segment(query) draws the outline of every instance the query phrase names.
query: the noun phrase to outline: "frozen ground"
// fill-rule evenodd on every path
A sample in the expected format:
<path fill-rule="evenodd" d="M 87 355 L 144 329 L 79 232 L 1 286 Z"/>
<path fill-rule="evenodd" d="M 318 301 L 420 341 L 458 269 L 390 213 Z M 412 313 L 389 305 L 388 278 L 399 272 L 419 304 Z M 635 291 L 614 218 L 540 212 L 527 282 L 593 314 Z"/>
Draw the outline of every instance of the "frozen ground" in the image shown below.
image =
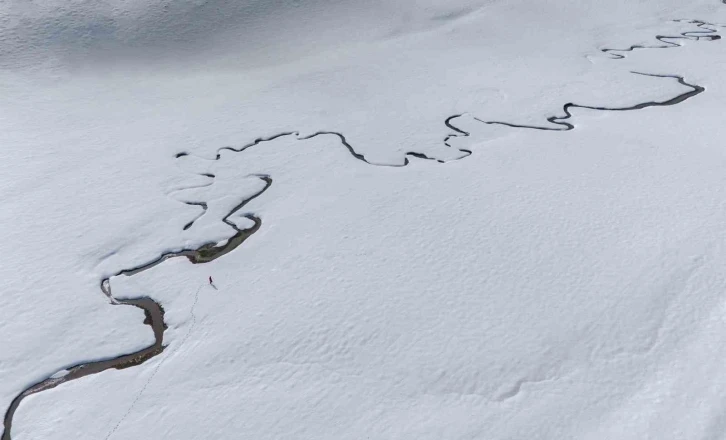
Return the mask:
<path fill-rule="evenodd" d="M 110 305 L 99 288 L 100 279 L 153 260 L 164 252 L 226 239 L 235 231 L 220 220 L 233 206 L 263 188 L 259 175 L 269 175 L 273 185 L 230 220 L 249 228 L 248 212 L 262 219 L 261 228 L 239 248 L 211 263 L 196 266 L 178 257 L 134 276 L 111 278 L 115 297 L 151 296 L 166 308 L 166 351 L 140 366 L 92 375 L 25 398 L 14 417 L 12 439 L 205 438 L 341 439 L 724 438 L 726 377 L 723 370 L 725 232 L 723 122 L 725 42 L 679 39 L 683 47 L 603 53 L 601 49 L 666 44 L 654 37 L 717 29 L 683 19 L 726 24 L 726 6 L 717 1 L 617 2 L 390 2 L 363 6 L 355 2 L 142 2 L 4 3 L 0 34 L 2 150 L 0 192 L 5 262 L 2 266 L 0 400 L 5 408 L 26 387 L 70 366 L 134 351 L 154 341 L 139 309 Z M 614 109 L 667 102 L 678 96 L 689 97 L 678 104 L 625 111 L 571 109 L 574 131 L 549 131 L 484 124 L 477 120 L 552 128 L 546 117 L 562 114 L 565 103 Z M 220 150 L 284 132 L 297 132 L 238 152 Z M 635 75 L 631 71 L 679 77 L 706 90 L 694 96 L 676 78 Z M 334 133 L 298 140 L 323 130 L 342 134 L 358 160 Z M 208 211 L 185 230 L 202 209 L 181 202 L 206 202 Z M 204 285 L 211 274 L 219 290 Z"/>

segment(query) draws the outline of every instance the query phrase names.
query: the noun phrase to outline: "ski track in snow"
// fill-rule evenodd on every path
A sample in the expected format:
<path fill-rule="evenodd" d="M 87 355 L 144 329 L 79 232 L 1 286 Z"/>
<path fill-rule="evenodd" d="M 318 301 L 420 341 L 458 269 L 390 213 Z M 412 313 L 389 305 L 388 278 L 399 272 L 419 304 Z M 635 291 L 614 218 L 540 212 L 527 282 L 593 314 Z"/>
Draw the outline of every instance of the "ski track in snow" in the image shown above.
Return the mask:
<path fill-rule="evenodd" d="M 163 307 L 150 298 L 136 298 L 125 300 L 116 300 L 111 293 L 110 279 L 116 276 L 132 276 L 152 268 L 170 258 L 186 257 L 193 263 L 206 263 L 224 255 L 240 245 L 261 227 L 262 220 L 250 212 L 242 215 L 255 223 L 251 228 L 241 229 L 228 219 L 247 204 L 261 195 L 272 185 L 273 179 L 269 175 L 253 174 L 266 183 L 263 189 L 242 201 L 220 220 L 231 227 L 236 233 L 222 245 L 214 242 L 207 243 L 196 249 L 185 249 L 165 252 L 154 260 L 134 268 L 124 269 L 101 281 L 100 288 L 112 305 L 132 305 L 143 309 L 146 313 L 148 324 L 154 329 L 157 339 L 153 345 L 133 353 L 119 356 L 113 359 L 89 362 L 59 369 L 69 371 L 66 375 L 59 377 L 52 376 L 28 387 L 18 394 L 5 413 L 3 433 L 0 440 L 11 440 L 11 429 L 13 416 L 23 398 L 73 380 L 113 368 L 122 368 L 140 365 L 164 351 L 163 333 L 166 328 L 163 318 Z M 664 101 L 650 101 L 626 107 L 604 107 L 566 103 L 563 107 L 564 116 L 552 116 L 545 118 L 552 126 L 523 125 L 498 121 L 488 121 L 473 117 L 476 121 L 490 125 L 501 125 L 513 128 L 547 131 L 569 131 L 577 127 L 569 121 L 572 117 L 571 109 L 576 108 L 604 111 L 631 111 L 654 107 L 676 105 L 705 91 L 704 87 L 689 83 L 681 76 L 631 72 L 636 74 L 654 77 L 674 79 L 691 90 Z M 239 148 L 229 147 L 220 148 L 214 158 L 199 158 L 214 161 L 221 160 L 221 152 L 226 150 L 241 153 L 250 148 L 283 137 L 293 136 L 298 140 L 307 140 L 320 136 L 336 136 L 353 158 L 374 166 L 402 167 L 410 164 L 409 157 L 446 163 L 446 161 L 415 151 L 405 152 L 403 164 L 390 164 L 370 162 L 349 143 L 343 134 L 335 131 L 319 131 L 303 137 L 296 131 L 288 131 L 264 138 L 259 138 Z M 666 49 L 680 47 L 678 40 L 699 41 L 714 41 L 722 39 L 715 28 L 725 26 L 699 20 L 682 19 L 673 21 L 696 25 L 697 29 L 672 36 L 656 35 L 655 39 L 664 44 L 650 46 L 634 45 L 624 49 L 604 48 L 599 50 L 614 59 L 622 59 L 626 57 L 625 53 L 641 49 Z M 104 439 L 110 439 L 129 415 L 167 358 L 166 356 L 156 366 L 128 409 Z M 444 125 L 454 132 L 446 136 L 442 142 L 450 148 L 449 140 L 458 137 L 467 137 L 471 134 L 456 126 L 454 121 L 468 113 L 461 113 L 445 118 Z M 195 297 L 190 311 L 191 323 L 177 350 L 187 341 L 196 325 L 195 311 L 201 286 L 195 291 Z M 186 205 L 202 207 L 202 212 L 184 226 L 184 230 L 191 228 L 209 209 L 206 201 L 182 201 Z M 514 387 L 498 396 L 497 400 L 505 400 L 517 394 L 523 384 L 532 381 L 524 379 L 516 383 Z M 177 192 L 213 185 L 216 175 L 208 173 L 197 173 L 212 180 L 206 184 L 187 187 L 172 191 Z M 469 149 L 455 148 L 465 155 L 452 160 L 460 160 L 472 154 Z M 153 307 L 144 302 L 151 302 L 160 312 L 157 317 L 161 322 L 155 322 Z M 190 156 L 190 152 L 179 152 L 175 158 Z M 537 378 L 535 382 L 546 380 Z"/>
<path fill-rule="evenodd" d="M 115 433 L 128 416 L 133 410 L 156 375 L 164 363 L 169 358 L 168 357 L 163 357 L 154 369 L 142 388 L 138 393 L 127 410 L 122 416 L 116 424 L 106 436 L 103 440 L 109 440 Z M 199 293 L 204 285 L 202 284 L 197 289 L 194 295 L 194 300 L 190 309 L 191 323 L 187 331 L 175 350 L 178 351 L 186 342 L 192 333 L 197 323 L 195 312 L 199 297 Z"/>

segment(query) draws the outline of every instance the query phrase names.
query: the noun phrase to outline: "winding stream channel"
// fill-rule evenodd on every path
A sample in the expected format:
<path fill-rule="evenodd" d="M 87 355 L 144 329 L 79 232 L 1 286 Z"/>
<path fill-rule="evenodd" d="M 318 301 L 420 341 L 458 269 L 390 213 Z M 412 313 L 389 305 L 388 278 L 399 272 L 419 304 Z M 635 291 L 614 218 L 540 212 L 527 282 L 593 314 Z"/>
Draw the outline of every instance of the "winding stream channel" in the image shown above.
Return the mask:
<path fill-rule="evenodd" d="M 152 268 L 171 258 L 185 257 L 194 264 L 200 264 L 210 262 L 228 253 L 240 245 L 260 228 L 262 220 L 252 214 L 243 215 L 254 222 L 253 227 L 246 229 L 240 229 L 228 219 L 250 202 L 258 197 L 272 185 L 272 179 L 265 175 L 256 176 L 264 181 L 265 185 L 262 189 L 233 208 L 222 220 L 237 232 L 222 245 L 215 243 L 207 243 L 196 249 L 185 249 L 174 252 L 165 253 L 156 259 L 141 266 L 120 271 L 111 277 L 103 279 L 100 284 L 100 288 L 113 305 L 128 305 L 137 307 L 143 310 L 145 314 L 144 324 L 151 326 L 155 340 L 152 345 L 132 353 L 122 355 L 114 358 L 79 364 L 66 368 L 62 375 L 54 375 L 25 389 L 13 399 L 4 416 L 4 429 L 1 440 L 11 440 L 12 418 L 23 399 L 30 395 L 54 388 L 65 383 L 110 369 L 123 369 L 139 365 L 164 352 L 163 337 L 167 327 L 164 318 L 164 308 L 151 298 L 145 297 L 120 300 L 112 297 L 110 279 L 116 276 L 132 276 Z"/>
<path fill-rule="evenodd" d="M 222 244 L 211 242 L 194 249 L 186 249 L 164 253 L 154 260 L 140 266 L 122 270 L 100 282 L 100 289 L 109 299 L 112 304 L 138 307 L 146 313 L 144 323 L 152 328 L 155 340 L 153 344 L 135 352 L 108 359 L 73 365 L 50 377 L 28 387 L 14 398 L 4 414 L 4 429 L 1 440 L 11 440 L 11 432 L 14 414 L 24 398 L 74 380 L 111 369 L 122 369 L 137 366 L 164 352 L 166 347 L 163 342 L 166 326 L 163 307 L 152 298 L 116 299 L 111 294 L 111 278 L 118 276 L 132 276 L 150 269 L 172 258 L 185 257 L 194 264 L 208 263 L 234 250 L 261 228 L 262 220 L 252 213 L 242 215 L 253 222 L 253 226 L 242 230 L 229 220 L 231 216 L 269 189 L 274 181 L 269 175 L 254 175 L 265 183 L 264 187 L 256 193 L 243 200 L 222 218 L 222 222 L 234 229 L 235 234 Z M 576 108 L 605 111 L 631 111 L 654 107 L 677 105 L 705 91 L 704 87 L 686 82 L 683 77 L 676 75 L 662 75 L 632 72 L 641 75 L 673 79 L 689 89 L 677 96 L 664 101 L 649 101 L 626 107 L 599 107 L 568 103 L 563 106 L 564 116 L 550 116 L 546 120 L 554 126 L 521 125 L 499 121 L 488 121 L 473 117 L 480 123 L 500 125 L 516 128 L 552 131 L 569 131 L 576 127 L 568 121 L 572 116 L 571 109 Z M 239 148 L 227 147 L 221 148 L 213 160 L 220 160 L 223 149 L 241 153 L 248 148 L 286 136 L 293 136 L 300 140 L 311 139 L 318 136 L 331 135 L 338 137 L 342 146 L 346 148 L 352 157 L 372 165 L 399 167 L 409 165 L 408 156 L 430 160 L 443 161 L 418 152 L 406 152 L 402 164 L 380 164 L 369 162 L 364 155 L 356 151 L 341 132 L 320 131 L 301 138 L 298 132 L 283 132 L 267 138 L 260 138 Z M 675 20 L 695 25 L 701 30 L 684 32 L 676 36 L 655 36 L 664 45 L 658 46 L 634 46 L 624 49 L 600 49 L 618 60 L 625 57 L 619 52 L 628 52 L 638 49 L 661 49 L 681 46 L 673 41 L 677 39 L 715 41 L 721 38 L 713 28 L 717 25 L 698 20 Z M 453 133 L 444 138 L 445 145 L 451 147 L 448 142 L 451 138 L 471 135 L 452 123 L 465 114 L 456 114 L 447 118 L 444 123 Z M 201 207 L 203 216 L 208 209 L 205 202 L 183 202 L 189 205 Z M 185 231 L 191 227 L 201 215 L 184 226 Z M 473 152 L 463 149 L 457 149 L 467 156 Z M 188 152 L 180 152 L 176 157 L 189 156 Z M 212 179 L 216 177 L 212 174 L 199 174 Z"/>

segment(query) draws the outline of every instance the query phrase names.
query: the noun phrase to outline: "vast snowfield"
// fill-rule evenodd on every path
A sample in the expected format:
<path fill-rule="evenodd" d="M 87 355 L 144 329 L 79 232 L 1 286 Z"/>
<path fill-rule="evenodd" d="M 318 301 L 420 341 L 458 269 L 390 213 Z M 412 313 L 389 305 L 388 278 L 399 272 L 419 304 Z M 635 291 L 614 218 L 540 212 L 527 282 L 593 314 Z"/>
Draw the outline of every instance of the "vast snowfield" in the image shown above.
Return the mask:
<path fill-rule="evenodd" d="M 402 0 L 379 2 L 304 0 L 55 0 L 39 2 L 0 2 L 0 234 L 4 258 L 0 268 L 0 403 L 4 411 L 22 395 L 1 439 L 330 439 L 493 440 L 538 439 L 725 439 L 726 431 L 726 49 L 726 7 L 720 0 L 587 0 Z M 128 369 L 109 369 L 22 396 L 34 384 L 63 379 L 67 369 L 136 352 L 156 342 L 141 309 L 117 302 L 147 296 L 165 308 L 164 350 Z M 246 237 L 240 246 L 202 265 L 180 256 L 146 267 L 162 256 L 235 241 Z"/>

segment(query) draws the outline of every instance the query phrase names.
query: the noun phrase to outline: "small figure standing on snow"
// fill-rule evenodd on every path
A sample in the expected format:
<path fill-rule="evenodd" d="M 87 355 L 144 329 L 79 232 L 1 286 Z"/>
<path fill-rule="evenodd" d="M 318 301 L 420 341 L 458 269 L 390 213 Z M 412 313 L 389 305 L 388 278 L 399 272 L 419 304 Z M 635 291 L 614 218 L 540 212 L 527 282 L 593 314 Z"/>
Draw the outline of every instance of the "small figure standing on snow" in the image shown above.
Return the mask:
<path fill-rule="evenodd" d="M 211 276 L 209 276 L 209 282 L 210 286 L 212 286 L 216 291 L 217 289 L 217 287 L 215 285 Z"/>

